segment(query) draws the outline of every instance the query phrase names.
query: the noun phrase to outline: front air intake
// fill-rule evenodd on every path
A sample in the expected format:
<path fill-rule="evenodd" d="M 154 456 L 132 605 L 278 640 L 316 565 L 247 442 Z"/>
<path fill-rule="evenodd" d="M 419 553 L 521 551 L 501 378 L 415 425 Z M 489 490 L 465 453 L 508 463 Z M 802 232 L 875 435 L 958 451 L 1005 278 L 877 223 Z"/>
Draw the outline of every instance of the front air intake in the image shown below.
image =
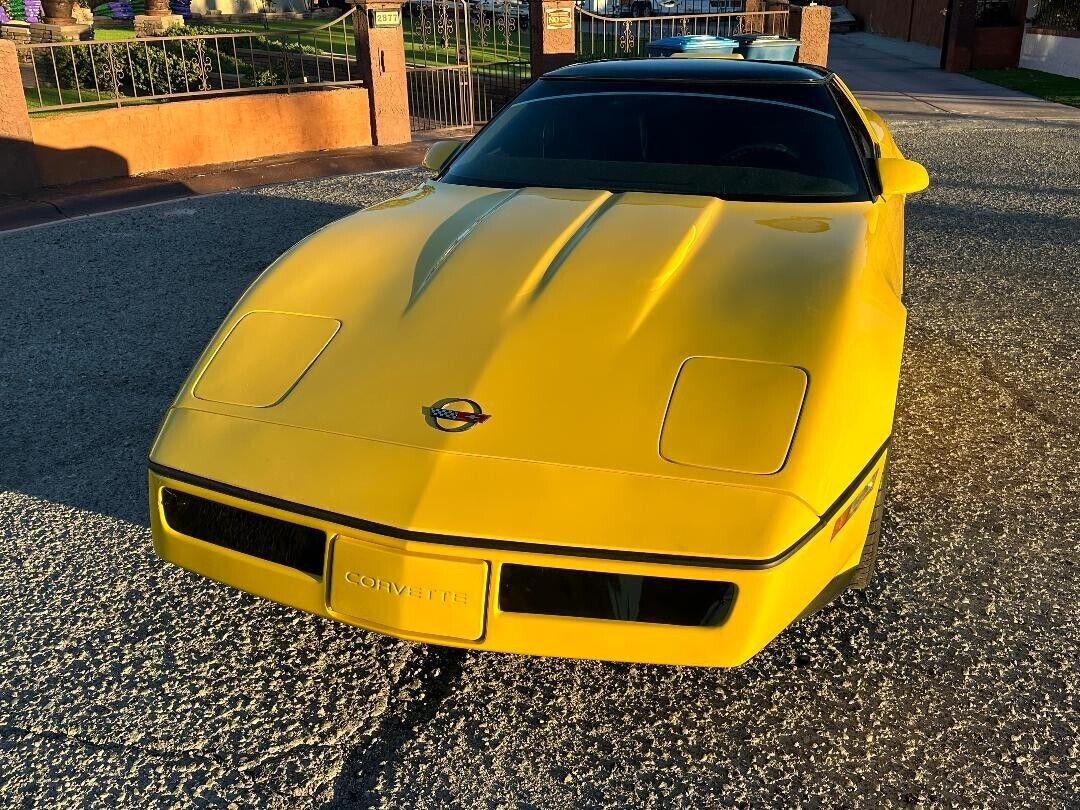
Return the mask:
<path fill-rule="evenodd" d="M 186 492 L 166 488 L 161 491 L 161 501 L 166 523 L 176 531 L 203 541 L 318 576 L 323 574 L 326 540 L 326 535 L 323 531 L 273 518 L 199 497 Z"/>
<path fill-rule="evenodd" d="M 727 582 L 657 577 L 507 564 L 501 567 L 498 608 L 506 612 L 524 613 L 690 626 L 719 626 L 729 615 L 736 593 L 736 585 Z"/>

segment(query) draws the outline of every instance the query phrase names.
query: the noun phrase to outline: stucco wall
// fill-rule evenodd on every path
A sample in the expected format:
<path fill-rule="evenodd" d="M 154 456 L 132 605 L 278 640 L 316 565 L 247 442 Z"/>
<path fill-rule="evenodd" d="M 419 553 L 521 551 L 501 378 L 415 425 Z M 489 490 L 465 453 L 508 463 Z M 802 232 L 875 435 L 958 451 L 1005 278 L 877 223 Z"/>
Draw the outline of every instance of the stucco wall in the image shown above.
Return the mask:
<path fill-rule="evenodd" d="M 1080 36 L 1062 36 L 1029 32 L 1025 33 L 1020 60 L 1020 66 L 1066 76 L 1080 78 Z"/>
<path fill-rule="evenodd" d="M 32 132 L 26 109 L 18 59 L 15 45 L 11 41 L 0 39 L 0 193 L 15 193 L 34 188 L 39 184 L 33 158 Z"/>
<path fill-rule="evenodd" d="M 53 185 L 164 170 L 180 167 L 246 160 L 287 153 L 371 145 L 368 92 L 364 87 L 291 93 L 272 93 L 173 102 L 124 108 L 62 114 L 31 119 L 31 124 L 41 184 Z"/>

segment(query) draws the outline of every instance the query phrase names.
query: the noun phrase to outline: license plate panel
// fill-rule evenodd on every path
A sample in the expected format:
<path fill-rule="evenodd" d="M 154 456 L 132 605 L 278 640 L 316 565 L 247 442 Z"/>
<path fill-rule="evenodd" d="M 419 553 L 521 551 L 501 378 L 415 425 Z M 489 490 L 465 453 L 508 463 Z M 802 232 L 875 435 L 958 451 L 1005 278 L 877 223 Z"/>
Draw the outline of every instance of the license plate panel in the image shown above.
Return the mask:
<path fill-rule="evenodd" d="M 483 636 L 489 568 L 487 561 L 455 558 L 401 551 L 356 538 L 340 536 L 334 542 L 329 604 L 330 610 L 386 630 L 473 641 Z"/>

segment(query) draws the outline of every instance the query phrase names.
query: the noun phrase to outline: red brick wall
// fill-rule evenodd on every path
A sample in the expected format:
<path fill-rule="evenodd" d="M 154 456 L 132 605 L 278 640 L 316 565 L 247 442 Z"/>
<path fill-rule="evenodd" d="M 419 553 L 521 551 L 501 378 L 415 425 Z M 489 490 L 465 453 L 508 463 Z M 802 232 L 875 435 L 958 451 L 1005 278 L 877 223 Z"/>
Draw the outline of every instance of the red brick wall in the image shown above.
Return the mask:
<path fill-rule="evenodd" d="M 972 61 L 972 67 L 978 69 L 991 69 L 1016 67 L 1019 61 L 1024 31 L 1022 26 L 975 28 L 975 46 Z"/>

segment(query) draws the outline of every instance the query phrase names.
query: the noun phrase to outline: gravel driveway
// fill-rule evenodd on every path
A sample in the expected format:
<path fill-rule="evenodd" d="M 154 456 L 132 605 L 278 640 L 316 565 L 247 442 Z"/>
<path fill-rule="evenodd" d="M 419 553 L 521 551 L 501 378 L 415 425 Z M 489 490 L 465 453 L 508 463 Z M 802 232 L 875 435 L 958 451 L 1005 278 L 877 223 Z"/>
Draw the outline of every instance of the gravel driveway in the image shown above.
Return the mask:
<path fill-rule="evenodd" d="M 414 171 L 325 179 L 178 202 L 0 235 L 0 804 L 6 806 L 327 805 L 568 807 L 846 805 L 1078 807 L 1078 576 L 1080 417 L 1080 127 L 940 118 L 896 122 L 898 140 L 931 170 L 936 185 L 909 205 L 909 331 L 894 449 L 893 488 L 878 579 L 865 595 L 854 594 L 791 628 L 745 667 L 730 671 L 581 662 L 462 652 L 396 641 L 279 607 L 165 565 L 153 556 L 146 517 L 144 458 L 158 422 L 194 359 L 240 292 L 274 256 L 319 225 L 416 183 Z"/>

